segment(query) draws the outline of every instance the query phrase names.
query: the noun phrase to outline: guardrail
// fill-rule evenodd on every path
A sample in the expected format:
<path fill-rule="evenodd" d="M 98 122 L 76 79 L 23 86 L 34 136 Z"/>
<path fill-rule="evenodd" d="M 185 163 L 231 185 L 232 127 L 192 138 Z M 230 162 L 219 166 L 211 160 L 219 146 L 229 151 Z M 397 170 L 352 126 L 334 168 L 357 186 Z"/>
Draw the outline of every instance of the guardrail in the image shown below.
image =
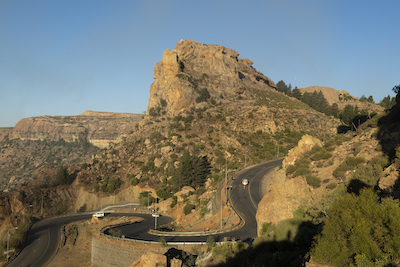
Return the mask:
<path fill-rule="evenodd" d="M 166 241 L 161 238 L 160 237 L 160 241 L 149 241 L 133 239 L 122 236 L 123 237 L 116 237 L 109 235 L 105 234 L 102 232 L 101 231 L 100 235 L 105 237 L 111 239 L 122 241 L 127 241 L 135 243 L 147 244 L 166 245 L 207 245 L 207 241 L 203 242 L 204 241 L 198 242 L 170 242 Z M 232 242 L 227 240 L 229 239 L 225 237 L 226 241 L 215 242 L 215 244 L 219 244 L 217 245 L 223 244 L 227 242 Z M 234 239 L 232 236 L 232 240 Z"/>
<path fill-rule="evenodd" d="M 100 231 L 100 235 L 105 237 L 114 239 L 118 240 L 127 241 L 138 243 L 153 244 L 181 245 L 188 245 L 186 244 L 195 245 L 206 245 L 208 242 L 168 242 L 162 239 L 163 236 L 189 236 L 210 235 L 208 236 L 215 235 L 221 233 L 225 233 L 240 228 L 244 225 L 244 221 L 234 208 L 231 203 L 230 192 L 229 193 L 229 205 L 232 209 L 237 217 L 240 219 L 239 223 L 233 226 L 223 229 L 202 231 L 196 232 L 175 232 L 156 230 L 152 228 L 149 231 L 150 234 L 161 236 L 161 241 L 147 241 L 134 239 L 125 237 L 126 236 L 118 237 L 112 236 L 104 233 L 106 230 L 117 227 L 114 225 L 112 227 L 111 225 L 103 227 Z M 216 242 L 216 244 L 222 244 L 228 241 L 222 242 Z M 221 184 L 223 185 L 224 181 L 222 179 Z M 221 190 L 225 188 L 222 185 Z M 234 240 L 234 237 L 230 238 Z M 117 225 L 118 227 L 122 225 Z"/>

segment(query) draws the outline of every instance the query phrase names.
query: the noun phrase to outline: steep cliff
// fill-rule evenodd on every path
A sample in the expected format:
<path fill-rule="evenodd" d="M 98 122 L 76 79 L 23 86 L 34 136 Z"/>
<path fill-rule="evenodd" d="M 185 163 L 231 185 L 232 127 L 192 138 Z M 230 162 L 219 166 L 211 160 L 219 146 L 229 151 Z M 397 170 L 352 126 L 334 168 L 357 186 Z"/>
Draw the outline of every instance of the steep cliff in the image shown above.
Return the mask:
<path fill-rule="evenodd" d="M 150 91 L 148 110 L 156 109 L 161 106 L 166 107 L 166 113 L 170 115 L 174 115 L 192 106 L 196 103 L 196 99 L 200 97 L 205 87 L 211 97 L 226 98 L 232 98 L 242 95 L 250 95 L 252 89 L 265 90 L 271 90 L 276 85 L 269 79 L 252 67 L 253 62 L 247 59 L 238 58 L 239 54 L 235 51 L 218 45 L 208 45 L 193 41 L 187 40 L 178 41 L 176 48 L 171 51 L 170 49 L 165 50 L 161 62 L 157 63 L 154 69 L 154 81 L 151 86 Z"/>
<path fill-rule="evenodd" d="M 143 115 L 139 114 L 100 112 L 87 111 L 77 116 L 44 116 L 21 119 L 15 126 L 11 134 L 9 134 L 10 139 L 33 140 L 40 140 L 57 141 L 62 139 L 68 142 L 85 140 L 99 147 L 107 147 L 109 142 L 116 141 L 121 134 L 126 134 L 132 131 L 134 125 L 140 121 Z"/>

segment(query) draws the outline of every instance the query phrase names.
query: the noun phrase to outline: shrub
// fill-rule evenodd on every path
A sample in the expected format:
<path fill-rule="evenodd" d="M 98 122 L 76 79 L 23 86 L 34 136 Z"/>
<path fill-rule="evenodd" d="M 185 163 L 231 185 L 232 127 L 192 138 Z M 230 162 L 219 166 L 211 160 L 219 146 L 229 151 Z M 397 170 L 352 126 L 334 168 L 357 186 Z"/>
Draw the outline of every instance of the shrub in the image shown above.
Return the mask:
<path fill-rule="evenodd" d="M 334 182 L 329 183 L 326 187 L 327 189 L 332 190 L 336 188 L 337 186 L 338 185 Z"/>
<path fill-rule="evenodd" d="M 359 195 L 351 194 L 347 194 L 335 201 L 328 211 L 329 219 L 325 222 L 322 232 L 315 240 L 311 251 L 311 255 L 316 262 L 321 264 L 337 266 L 396 266 L 400 257 L 400 243 L 398 237 L 400 234 L 400 210 L 398 201 L 391 198 L 384 198 L 380 199 L 376 193 L 371 189 L 362 189 Z"/>
<path fill-rule="evenodd" d="M 196 92 L 200 95 L 196 98 L 196 102 L 198 103 L 202 102 L 206 102 L 210 97 L 210 95 L 207 89 L 208 88 L 203 88 L 199 90 Z"/>
<path fill-rule="evenodd" d="M 178 202 L 177 198 L 178 197 L 173 195 L 172 198 L 172 202 L 170 206 L 170 208 L 174 208 Z"/>
<path fill-rule="evenodd" d="M 350 170 L 354 170 L 356 167 L 365 162 L 365 159 L 360 157 L 349 157 L 349 158 L 345 160 L 342 164 L 334 170 L 333 175 L 336 178 L 343 180 L 345 177 L 345 173 Z"/>
<path fill-rule="evenodd" d="M 138 199 L 139 197 L 139 203 L 144 206 L 146 206 L 150 205 L 155 202 L 155 198 L 154 198 L 151 196 L 150 195 L 147 191 L 144 191 L 140 193 Z"/>
<path fill-rule="evenodd" d="M 308 185 L 309 185 L 315 188 L 320 186 L 321 184 L 321 179 L 317 176 L 311 174 L 307 174 L 305 177 Z"/>
<path fill-rule="evenodd" d="M 219 246 L 215 246 L 212 250 L 213 258 L 219 258 L 222 260 L 220 261 L 225 261 L 230 258 L 232 258 L 236 255 L 244 251 L 248 248 L 249 245 L 243 242 L 237 242 L 233 243 L 229 242 L 228 243 L 224 243 L 224 244 Z"/>
<path fill-rule="evenodd" d="M 119 229 L 113 228 L 111 229 L 108 230 L 108 231 L 111 236 L 116 237 L 120 237 L 121 235 L 121 231 Z"/>
<path fill-rule="evenodd" d="M 172 192 L 171 194 L 172 188 L 169 186 L 164 186 L 156 190 L 156 192 L 157 196 L 158 196 L 162 199 L 167 199 L 172 196 Z"/>
<path fill-rule="evenodd" d="M 315 152 L 311 157 L 312 160 L 315 161 L 321 160 L 324 159 L 324 160 L 328 159 L 332 157 L 332 154 L 329 152 L 324 148 L 320 148 L 317 152 L 316 150 Z"/>
<path fill-rule="evenodd" d="M 131 178 L 130 183 L 132 186 L 136 186 L 139 182 L 137 178 L 136 177 L 132 177 L 134 178 Z"/>
<path fill-rule="evenodd" d="M 161 98 L 160 101 L 161 107 L 163 107 L 163 108 L 167 106 L 167 101 Z"/>
<path fill-rule="evenodd" d="M 212 236 L 208 236 L 207 239 L 206 243 L 209 248 L 210 249 L 214 247 L 215 247 L 216 243 L 213 237 Z"/>
<path fill-rule="evenodd" d="M 184 214 L 186 215 L 190 214 L 192 210 L 193 210 L 195 206 L 193 204 L 189 203 L 185 205 L 183 209 Z"/>
<path fill-rule="evenodd" d="M 210 210 L 205 206 L 203 207 L 202 208 L 200 212 L 200 216 L 202 217 L 206 216 L 204 215 L 207 214 Z"/>

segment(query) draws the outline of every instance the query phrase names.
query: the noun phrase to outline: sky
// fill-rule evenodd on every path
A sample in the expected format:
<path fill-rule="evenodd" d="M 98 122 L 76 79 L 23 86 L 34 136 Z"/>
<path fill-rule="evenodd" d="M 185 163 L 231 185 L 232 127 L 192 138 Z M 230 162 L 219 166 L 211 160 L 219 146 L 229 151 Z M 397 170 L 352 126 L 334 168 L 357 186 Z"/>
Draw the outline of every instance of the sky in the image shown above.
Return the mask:
<path fill-rule="evenodd" d="M 176 1 L 160 0 L 0 0 L 0 127 L 12 127 L 23 118 L 38 116 L 78 115 L 86 110 L 131 113 L 144 113 L 147 108 L 154 67 L 162 58 L 162 53 L 168 48 L 172 50 L 181 39 L 195 40 L 201 43 L 219 45 L 238 51 L 240 58 L 248 58 L 254 62 L 253 66 L 276 83 L 281 80 L 293 87 L 325 86 L 340 90 L 345 90 L 355 97 L 370 96 L 378 103 L 386 96 L 394 96 L 392 88 L 400 83 L 400 26 L 398 22 L 400 7 L 400 1 L 342 0 L 266 0 L 262 1 L 210 0 L 195 1 L 189 0 Z"/>

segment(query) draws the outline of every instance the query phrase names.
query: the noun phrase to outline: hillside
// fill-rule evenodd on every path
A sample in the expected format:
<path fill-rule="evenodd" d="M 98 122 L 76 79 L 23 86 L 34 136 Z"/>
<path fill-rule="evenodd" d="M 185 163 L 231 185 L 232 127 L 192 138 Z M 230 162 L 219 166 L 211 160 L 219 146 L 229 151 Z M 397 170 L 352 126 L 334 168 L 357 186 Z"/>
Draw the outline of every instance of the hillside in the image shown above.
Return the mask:
<path fill-rule="evenodd" d="M 304 94 L 306 92 L 310 93 L 317 92 L 321 91 L 326 99 L 330 105 L 337 104 L 339 110 L 343 110 L 347 104 L 348 105 L 357 106 L 361 110 L 366 110 L 370 112 L 375 112 L 379 113 L 384 111 L 384 107 L 366 101 L 362 101 L 358 98 L 350 95 L 349 93 L 344 90 L 336 90 L 332 88 L 328 87 L 320 86 L 310 86 L 305 88 L 299 88 L 300 92 Z"/>
<path fill-rule="evenodd" d="M 68 163 L 79 163 L 85 161 L 102 148 L 108 147 L 110 142 L 117 142 L 124 135 L 132 131 L 134 127 L 145 115 L 139 114 L 86 111 L 78 116 L 42 116 L 22 119 L 13 127 L 0 129 L 0 190 L 10 189 L 20 184 L 27 183 L 33 181 L 42 168 L 53 168 Z"/>
<path fill-rule="evenodd" d="M 98 114 L 86 113 L 73 117 L 38 117 L 24 120 L 9 133 L 7 139 L 20 138 L 1 142 L 2 168 L 11 172 L 13 164 L 22 173 L 16 175 L 12 183 L 6 182 L 11 190 L 0 195 L 4 227 L 20 223 L 21 209 L 30 203 L 37 203 L 32 209 L 32 216 L 39 216 L 41 196 L 46 195 L 44 215 L 50 215 L 97 209 L 101 204 L 116 202 L 139 201 L 144 196 L 140 194 L 150 189 L 152 197 L 173 202 L 172 195 L 184 186 L 191 186 L 194 191 L 174 201 L 191 208 L 203 216 L 209 214 L 207 203 L 215 192 L 219 182 L 225 177 L 225 170 L 241 170 L 245 164 L 250 165 L 293 154 L 298 143 L 306 135 L 325 145 L 331 157 L 308 164 L 312 174 L 322 180 L 319 188 L 313 188 L 303 181 L 305 191 L 318 192 L 315 202 L 324 195 L 329 184 L 343 182 L 330 173 L 352 153 L 362 155 L 368 163 L 371 157 L 380 156 L 376 153 L 378 141 L 363 143 L 375 136 L 387 136 L 388 130 L 375 134 L 378 116 L 365 132 L 349 132 L 345 135 L 337 135 L 340 121 L 332 116 L 328 116 L 313 109 L 296 99 L 277 91 L 272 81 L 252 67 L 251 60 L 238 58 L 238 53 L 228 48 L 185 40 L 178 43 L 175 49 L 164 52 L 161 62 L 157 63 L 154 70 L 155 82 L 151 85 L 148 111 L 145 116 L 136 114 L 112 116 L 108 114 Z M 66 165 L 68 183 L 60 184 L 57 178 L 60 165 Z M 297 181 L 296 177 L 286 172 L 287 168 L 281 171 L 281 178 L 275 178 L 281 182 L 288 180 Z M 100 150 L 93 146 L 97 140 L 114 141 Z M 29 161 L 35 162 L 33 172 L 25 172 L 27 164 L 15 163 Z M 285 214 L 290 217 L 297 208 L 293 206 L 285 212 L 278 209 L 272 212 Z M 187 176 L 201 177 L 187 181 L 180 178 Z M 47 141 L 28 141 L 22 139 L 43 139 Z M 183 177 L 182 172 L 189 170 L 191 174 Z M 341 147 L 355 136 L 360 137 Z M 290 192 L 289 187 L 283 186 L 284 191 Z M 30 148 L 23 150 L 27 143 Z M 301 158 L 301 153 L 294 158 Z M 371 106 L 369 112 L 375 111 Z"/>

